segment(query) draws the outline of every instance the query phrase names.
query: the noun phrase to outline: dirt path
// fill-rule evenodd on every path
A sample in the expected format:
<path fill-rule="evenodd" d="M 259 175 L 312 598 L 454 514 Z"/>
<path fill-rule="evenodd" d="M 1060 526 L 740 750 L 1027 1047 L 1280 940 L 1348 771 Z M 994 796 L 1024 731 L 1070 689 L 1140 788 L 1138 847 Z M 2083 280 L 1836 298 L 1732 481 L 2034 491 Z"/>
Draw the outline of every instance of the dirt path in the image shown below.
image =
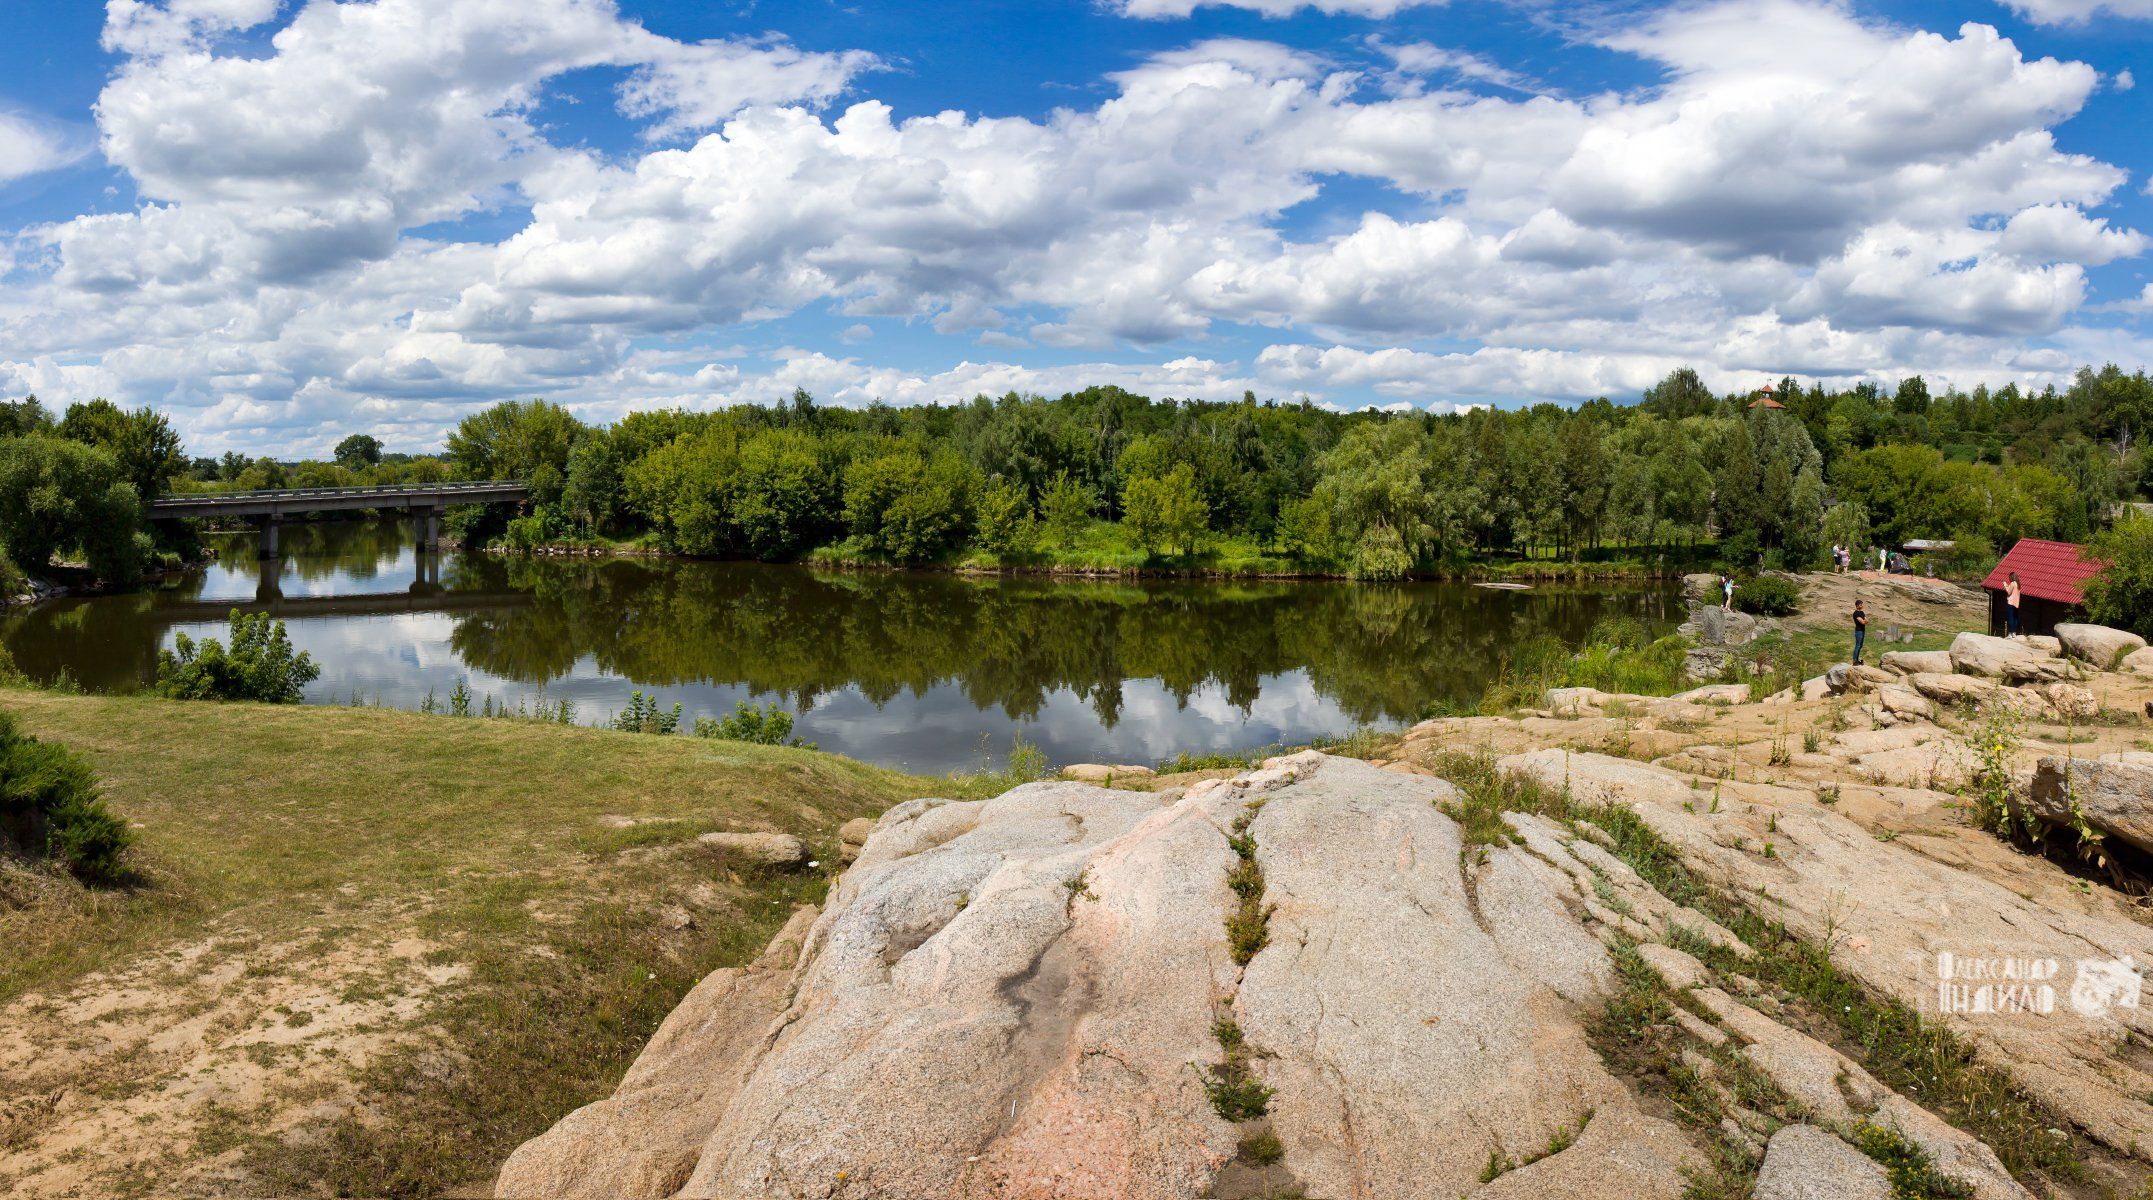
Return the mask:
<path fill-rule="evenodd" d="M 1970 630 L 1986 631 L 1989 620 L 1985 592 L 1946 581 L 1865 571 L 1844 574 L 1814 573 L 1797 576 L 1803 595 L 1800 609 L 1781 623 L 1791 631 L 1819 630 L 1850 631 L 1854 602 L 1860 598 L 1869 614 L 1872 639 L 1893 628 L 1947 631 Z"/>

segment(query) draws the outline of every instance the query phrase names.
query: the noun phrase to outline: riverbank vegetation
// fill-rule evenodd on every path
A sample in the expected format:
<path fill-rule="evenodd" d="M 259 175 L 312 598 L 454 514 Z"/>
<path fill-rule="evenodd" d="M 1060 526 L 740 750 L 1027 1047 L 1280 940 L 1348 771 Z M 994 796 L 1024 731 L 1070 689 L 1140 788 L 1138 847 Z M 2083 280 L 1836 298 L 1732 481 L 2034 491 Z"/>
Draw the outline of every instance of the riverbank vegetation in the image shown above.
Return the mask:
<path fill-rule="evenodd" d="M 344 438 L 331 461 L 188 459 L 162 418 L 92 400 L 55 421 L 33 398 L 0 411 L 0 519 L 16 517 L 6 552 L 35 572 L 56 552 L 79 551 L 99 573 L 119 578 L 154 550 L 141 530 L 140 503 L 165 490 L 420 483 L 460 477 L 526 480 L 535 496 L 526 513 L 478 507 L 452 513 L 451 528 L 469 544 L 639 546 L 685 555 L 782 561 L 1111 572 L 1157 569 L 1246 574 L 1322 574 L 1381 579 L 1488 569 L 1671 573 L 1698 559 L 1741 567 L 1819 566 L 1829 545 L 1898 546 L 1910 538 L 1955 539 L 1962 550 L 1937 562 L 1948 573 L 1974 571 L 2019 536 L 2082 540 L 2105 528 L 2120 504 L 2144 495 L 2144 461 L 2134 443 L 2153 416 L 2153 380 L 2112 366 L 2081 371 L 2068 388 L 1930 391 L 1923 378 L 1835 391 L 1788 378 L 1767 393 L 1715 395 L 1687 368 L 1646 390 L 1637 402 L 1442 413 L 1339 412 L 1310 403 L 1157 401 L 1105 386 L 1050 398 L 1012 394 L 951 405 L 841 409 L 816 405 L 804 390 L 776 405 L 636 413 L 597 427 L 544 400 L 502 403 L 464 418 L 438 455 L 389 454 L 368 434 Z"/>
<path fill-rule="evenodd" d="M 458 471 L 530 479 L 538 503 L 517 522 L 477 512 L 462 527 L 475 538 L 650 538 L 667 551 L 720 557 L 1103 571 L 1151 567 L 1399 578 L 1493 563 L 1550 564 L 1624 558 L 1648 569 L 1709 542 L 1717 559 L 1744 566 L 1815 566 L 1833 541 L 1863 547 L 1931 536 L 1993 547 L 2023 536 L 2086 537 L 2141 488 L 2141 461 L 2129 437 L 2153 411 L 2153 383 L 2113 368 L 2083 372 L 2068 390 L 1929 393 L 1923 380 L 1837 392 L 1783 380 L 1771 407 L 1751 395 L 1714 396 L 1691 371 L 1676 371 L 1629 407 L 1608 403 L 1445 414 L 1338 413 L 1309 404 L 1157 402 L 1105 387 L 1049 399 L 1012 395 L 947 407 L 828 409 L 799 392 L 789 404 L 698 413 L 639 413 L 595 429 L 542 402 L 501 405 L 467 419 L 449 444 Z"/>

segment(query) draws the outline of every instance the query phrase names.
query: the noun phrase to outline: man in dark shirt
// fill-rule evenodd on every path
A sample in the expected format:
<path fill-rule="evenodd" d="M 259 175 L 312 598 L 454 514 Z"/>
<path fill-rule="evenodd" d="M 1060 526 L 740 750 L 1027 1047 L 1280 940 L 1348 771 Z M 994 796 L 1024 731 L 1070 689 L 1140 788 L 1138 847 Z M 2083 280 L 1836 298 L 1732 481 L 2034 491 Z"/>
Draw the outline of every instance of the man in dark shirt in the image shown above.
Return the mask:
<path fill-rule="evenodd" d="M 1854 665 L 1862 665 L 1863 650 L 1868 619 L 1861 600 L 1857 599 L 1853 613 L 1854 643 L 1852 661 Z"/>

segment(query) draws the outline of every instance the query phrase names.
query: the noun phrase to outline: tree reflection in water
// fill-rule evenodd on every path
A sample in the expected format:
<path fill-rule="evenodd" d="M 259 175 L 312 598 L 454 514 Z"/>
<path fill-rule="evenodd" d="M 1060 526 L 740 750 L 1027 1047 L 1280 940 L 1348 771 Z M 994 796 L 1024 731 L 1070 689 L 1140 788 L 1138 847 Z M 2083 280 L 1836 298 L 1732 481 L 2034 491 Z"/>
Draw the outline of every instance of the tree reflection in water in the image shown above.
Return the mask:
<path fill-rule="evenodd" d="M 906 762 L 943 764 L 971 759 L 984 732 L 1004 739 L 1019 726 L 1071 753 L 1176 747 L 1223 749 L 1222 741 L 1291 738 L 1416 718 L 1433 701 L 1477 698 L 1508 650 L 1537 635 L 1577 639 L 1601 616 L 1620 612 L 1664 629 L 1680 618 L 1671 591 L 1542 588 L 1518 593 L 1453 584 L 1072 581 L 967 577 L 933 573 L 828 573 L 764 564 L 460 556 L 425 570 L 401 521 L 299 527 L 286 540 L 291 553 L 266 582 L 240 537 L 230 559 L 162 591 L 64 601 L 0 619 L 0 639 L 32 677 L 50 680 L 63 668 L 92 690 L 126 690 L 146 682 L 175 629 L 211 633 L 226 604 L 274 603 L 326 671 L 308 699 L 340 703 L 354 692 L 415 708 L 429 688 L 443 695 L 462 676 L 512 702 L 538 693 L 577 696 L 585 720 L 602 718 L 635 688 L 672 692 L 692 709 L 721 712 L 739 698 L 777 699 L 816 718 L 801 731 L 830 748 L 895 760 L 893 747 L 935 738 L 948 744 Z M 1131 714 L 1189 728 L 1128 730 Z M 1208 717 L 1175 718 L 1195 704 Z"/>

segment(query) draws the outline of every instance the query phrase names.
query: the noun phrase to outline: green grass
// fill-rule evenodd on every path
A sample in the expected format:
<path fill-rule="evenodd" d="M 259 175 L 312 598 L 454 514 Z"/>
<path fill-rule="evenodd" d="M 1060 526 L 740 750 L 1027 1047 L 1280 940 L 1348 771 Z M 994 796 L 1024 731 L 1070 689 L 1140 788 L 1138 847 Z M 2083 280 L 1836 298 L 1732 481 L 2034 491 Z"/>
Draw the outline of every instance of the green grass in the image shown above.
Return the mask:
<path fill-rule="evenodd" d="M 89 760 L 113 809 L 139 828 L 129 863 L 152 881 L 141 889 L 84 893 L 68 913 L 0 911 L 0 939 L 16 951 L 0 960 L 0 1000 L 71 977 L 154 941 L 191 935 L 213 919 L 239 917 L 274 928 L 298 905 L 334 896 L 342 908 L 464 887 L 575 862 L 620 833 L 597 824 L 600 815 L 673 818 L 682 838 L 713 828 L 766 827 L 833 842 L 838 823 L 913 796 L 947 791 L 939 783 L 811 751 L 508 721 L 463 720 L 378 709 L 177 702 L 144 697 L 69 696 L 27 689 L 3 689 L 0 702 L 28 731 L 75 749 Z"/>
<path fill-rule="evenodd" d="M 811 751 L 504 720 L 465 720 L 377 709 L 180 702 L 0 689 L 0 706 L 33 732 L 79 751 L 99 774 L 109 804 L 138 834 L 127 860 L 146 883 L 124 890 L 47 887 L 24 906 L 0 905 L 0 1000 L 51 989 L 154 950 L 204 943 L 273 974 L 342 946 L 410 936 L 434 948 L 428 960 L 465 970 L 420 1016 L 430 1031 L 355 1072 L 358 1113 L 312 1120 L 281 1136 L 234 1132 L 253 1181 L 278 1194 L 428 1195 L 484 1181 L 508 1151 L 576 1106 L 606 1094 L 667 1012 L 710 969 L 751 959 L 795 906 L 820 900 L 835 868 L 837 825 L 911 797 L 967 790 Z M 694 836 L 719 827 L 793 831 L 815 847 L 823 871 L 779 875 L 729 861 Z M 705 893 L 689 928 L 666 928 L 653 914 Z M 293 955 L 258 954 L 264 946 L 299 947 Z"/>

